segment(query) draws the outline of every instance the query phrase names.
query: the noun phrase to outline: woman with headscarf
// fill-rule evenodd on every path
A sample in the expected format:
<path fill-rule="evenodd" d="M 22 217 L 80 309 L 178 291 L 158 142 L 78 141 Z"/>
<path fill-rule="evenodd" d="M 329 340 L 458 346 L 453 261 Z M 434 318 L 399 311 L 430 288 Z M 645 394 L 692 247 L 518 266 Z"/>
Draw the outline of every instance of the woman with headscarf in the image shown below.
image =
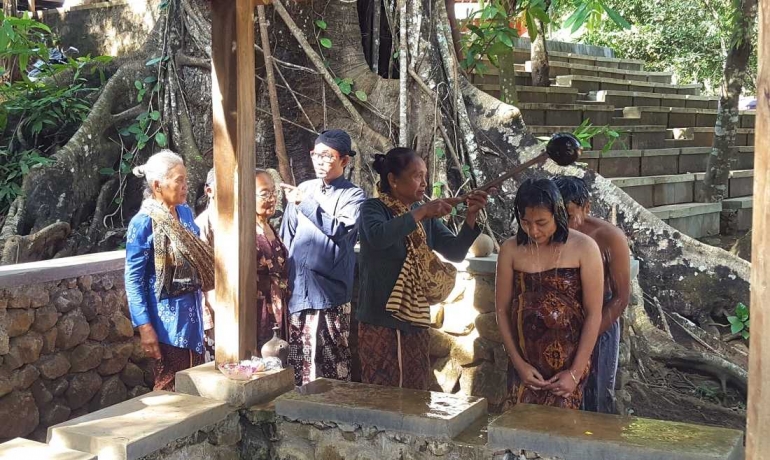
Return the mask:
<path fill-rule="evenodd" d="M 509 404 L 524 403 L 579 409 L 583 396 L 584 381 L 588 374 L 590 359 L 601 323 L 603 294 L 603 265 L 598 247 L 592 238 L 569 228 L 567 212 L 557 186 L 550 179 L 526 180 L 518 190 L 514 203 L 514 213 L 518 226 L 517 235 L 503 243 L 498 257 L 495 288 L 497 321 L 504 345 L 516 373 L 509 375 Z"/>
<path fill-rule="evenodd" d="M 173 391 L 176 372 L 202 364 L 204 351 L 203 334 L 202 290 L 211 290 L 214 284 L 213 250 L 199 238 L 199 228 L 194 222 L 193 212 L 185 203 L 187 195 L 187 172 L 181 157 L 168 150 L 163 150 L 149 158 L 146 164 L 134 168 L 134 175 L 145 178 L 147 187 L 141 209 L 130 221 L 126 238 L 125 284 L 132 321 L 140 334 L 143 351 L 147 356 L 156 360 L 154 366 L 154 389 Z"/>
<path fill-rule="evenodd" d="M 487 194 L 481 191 L 468 195 L 466 220 L 458 234 L 453 234 L 439 218 L 451 213 L 455 202 L 439 199 L 421 205 L 427 185 L 425 163 L 411 148 L 394 148 L 385 155 L 375 155 L 374 169 L 380 174 L 380 197 L 367 200 L 362 205 L 360 219 L 360 236 L 361 246 L 359 264 L 360 286 L 357 316 L 359 323 L 358 347 L 361 364 L 361 378 L 364 383 L 428 390 L 430 379 L 429 337 L 428 329 L 430 321 L 429 305 L 444 300 L 454 286 L 456 270 L 438 259 L 434 250 L 453 262 L 462 261 L 479 233 L 476 218 L 486 204 Z"/>

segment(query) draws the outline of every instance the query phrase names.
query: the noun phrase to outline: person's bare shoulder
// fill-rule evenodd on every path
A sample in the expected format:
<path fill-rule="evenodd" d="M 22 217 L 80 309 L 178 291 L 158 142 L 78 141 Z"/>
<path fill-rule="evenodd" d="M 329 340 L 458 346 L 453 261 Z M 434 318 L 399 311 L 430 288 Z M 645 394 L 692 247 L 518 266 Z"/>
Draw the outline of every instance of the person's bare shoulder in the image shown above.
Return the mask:
<path fill-rule="evenodd" d="M 591 237 L 583 233 L 576 230 L 570 229 L 570 236 L 568 240 L 568 245 L 571 244 L 573 249 L 580 250 L 598 250 L 599 249 L 596 241 Z"/>
<path fill-rule="evenodd" d="M 602 220 L 600 225 L 596 233 L 596 237 L 597 241 L 601 247 L 611 248 L 621 244 L 626 245 L 628 244 L 628 240 L 624 232 L 619 227 L 615 226 L 608 222 Z"/>

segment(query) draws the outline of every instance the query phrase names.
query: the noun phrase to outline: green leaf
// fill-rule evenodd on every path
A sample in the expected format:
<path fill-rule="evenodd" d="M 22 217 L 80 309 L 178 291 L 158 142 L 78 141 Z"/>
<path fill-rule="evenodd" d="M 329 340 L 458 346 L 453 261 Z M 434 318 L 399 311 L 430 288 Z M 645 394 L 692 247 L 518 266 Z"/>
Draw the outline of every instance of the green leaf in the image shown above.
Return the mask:
<path fill-rule="evenodd" d="M 155 136 L 155 141 L 158 145 L 160 147 L 165 147 L 167 144 L 167 140 L 166 135 L 162 132 L 158 132 Z"/>
<path fill-rule="evenodd" d="M 150 114 L 150 118 L 154 121 L 158 121 L 160 119 L 161 115 L 159 111 L 152 111 Z"/>
<path fill-rule="evenodd" d="M 163 57 L 158 57 L 151 59 L 146 62 L 146 66 L 152 66 L 157 64 L 163 60 Z"/>
<path fill-rule="evenodd" d="M 749 312 L 749 311 L 746 305 L 741 302 L 737 304 L 735 312 L 736 316 L 748 318 Z"/>
<path fill-rule="evenodd" d="M 144 83 L 149 84 L 155 83 L 157 81 L 157 77 L 153 76 L 149 76 L 144 79 Z"/>
<path fill-rule="evenodd" d="M 435 150 L 435 152 L 436 158 L 441 159 L 445 158 L 445 153 L 444 149 L 440 147 L 436 147 Z"/>
<path fill-rule="evenodd" d="M 143 83 L 141 81 L 137 80 L 134 82 L 134 86 L 139 90 L 143 90 Z"/>
<path fill-rule="evenodd" d="M 606 11 L 608 15 L 613 21 L 617 25 L 624 29 L 630 29 L 631 25 L 618 13 L 615 10 L 603 3 L 602 4 L 602 8 Z"/>
<path fill-rule="evenodd" d="M 750 319 L 746 319 L 744 322 L 745 329 L 746 328 L 750 328 Z"/>
<path fill-rule="evenodd" d="M 735 334 L 744 330 L 744 326 L 742 322 L 738 322 L 736 323 L 731 323 L 731 333 Z"/>
<path fill-rule="evenodd" d="M 463 176 L 467 178 L 469 176 L 470 172 L 470 166 L 466 165 L 464 165 L 463 164 L 462 169 Z"/>
<path fill-rule="evenodd" d="M 359 90 L 355 91 L 355 93 L 356 97 L 361 101 L 366 102 L 368 98 L 367 94 L 363 91 L 362 90 Z"/>
<path fill-rule="evenodd" d="M 112 168 L 103 168 L 99 170 L 99 173 L 103 175 L 107 175 L 109 176 L 114 175 L 116 171 Z"/>
<path fill-rule="evenodd" d="M 352 86 L 348 83 L 344 81 L 343 81 L 338 84 L 338 85 L 340 89 L 343 94 L 348 95 L 350 94 L 352 90 Z"/>
<path fill-rule="evenodd" d="M 503 32 L 498 32 L 496 36 L 497 39 L 506 46 L 506 47 L 511 48 L 513 47 L 513 43 L 511 39 L 508 35 Z"/>
<path fill-rule="evenodd" d="M 324 20 L 320 19 L 319 19 L 315 21 L 315 25 L 320 29 L 322 30 L 326 30 L 327 28 L 327 24 Z"/>
<path fill-rule="evenodd" d="M 749 340 L 750 336 L 750 335 L 749 331 L 745 330 L 744 329 L 741 333 L 742 337 L 746 340 Z"/>
<path fill-rule="evenodd" d="M 322 46 L 328 49 L 332 48 L 332 41 L 328 38 L 321 38 L 319 41 L 321 45 Z"/>
<path fill-rule="evenodd" d="M 533 43 L 536 38 L 538 33 L 537 26 L 534 19 L 528 8 L 525 13 L 525 18 L 527 26 L 528 33 Z"/>
<path fill-rule="evenodd" d="M 396 51 L 393 55 L 393 59 L 398 59 L 400 55 L 400 51 Z"/>

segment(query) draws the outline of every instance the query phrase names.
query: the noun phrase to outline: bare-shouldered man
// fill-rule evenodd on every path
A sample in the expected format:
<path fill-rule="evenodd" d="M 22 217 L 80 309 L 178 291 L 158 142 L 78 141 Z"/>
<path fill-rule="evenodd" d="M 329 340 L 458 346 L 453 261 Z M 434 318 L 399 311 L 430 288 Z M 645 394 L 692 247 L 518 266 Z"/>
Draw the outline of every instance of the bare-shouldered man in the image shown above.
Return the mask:
<path fill-rule="evenodd" d="M 615 413 L 615 399 L 614 390 L 618 361 L 620 333 L 619 319 L 628 304 L 630 296 L 630 253 L 626 236 L 619 228 L 601 219 L 590 216 L 591 197 L 587 186 L 582 179 L 570 176 L 561 176 L 555 180 L 567 209 L 570 228 L 577 230 L 593 238 L 601 252 L 604 265 L 605 283 L 605 293 L 600 331 L 592 357 L 591 372 L 584 391 L 583 409 L 603 413 Z"/>

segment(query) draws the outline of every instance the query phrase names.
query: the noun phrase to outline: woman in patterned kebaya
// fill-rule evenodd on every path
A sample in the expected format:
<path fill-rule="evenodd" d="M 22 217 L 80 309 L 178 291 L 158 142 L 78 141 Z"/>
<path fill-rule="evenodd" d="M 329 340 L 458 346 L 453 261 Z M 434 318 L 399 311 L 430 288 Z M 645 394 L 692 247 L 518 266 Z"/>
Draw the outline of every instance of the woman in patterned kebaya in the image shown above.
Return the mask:
<path fill-rule="evenodd" d="M 174 377 L 177 372 L 203 363 L 203 351 L 202 290 L 212 289 L 214 280 L 212 248 L 198 238 L 199 228 L 194 222 L 193 212 L 185 203 L 187 195 L 187 172 L 181 157 L 167 149 L 149 157 L 147 163 L 134 169 L 134 174 L 146 179 L 147 188 L 141 208 L 129 223 L 126 246 L 125 284 L 132 321 L 139 331 L 144 354 L 155 359 L 154 372 L 154 390 L 174 390 Z"/>
<path fill-rule="evenodd" d="M 504 345 L 518 377 L 509 376 L 509 404 L 527 403 L 579 409 L 583 395 L 583 384 L 588 372 L 591 356 L 600 326 L 603 295 L 603 266 L 598 246 L 590 237 L 569 228 L 566 210 L 556 185 L 549 179 L 525 181 L 518 190 L 514 203 L 514 212 L 518 225 L 517 235 L 503 244 L 498 258 L 496 280 L 496 303 L 497 321 Z"/>

